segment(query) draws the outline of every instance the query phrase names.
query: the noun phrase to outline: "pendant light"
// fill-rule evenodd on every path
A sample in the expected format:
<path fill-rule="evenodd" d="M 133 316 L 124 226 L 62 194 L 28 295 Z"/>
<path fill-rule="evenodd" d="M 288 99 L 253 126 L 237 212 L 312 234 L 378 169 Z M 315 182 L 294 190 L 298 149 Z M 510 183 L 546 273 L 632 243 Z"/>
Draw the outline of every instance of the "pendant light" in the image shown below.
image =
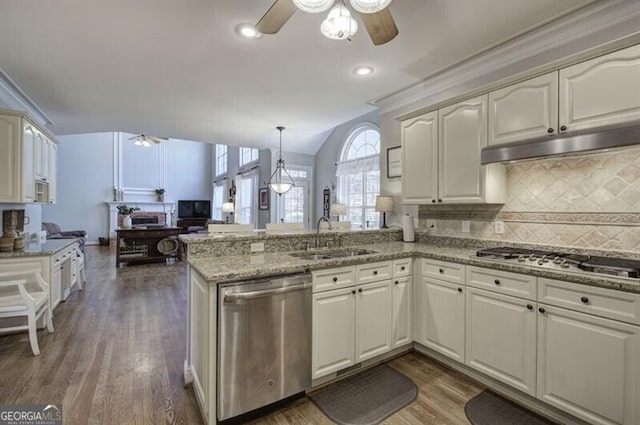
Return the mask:
<path fill-rule="evenodd" d="M 289 191 L 295 184 L 285 167 L 285 162 L 282 158 L 282 131 L 286 128 L 282 126 L 277 126 L 276 128 L 280 133 L 279 156 L 276 168 L 270 179 L 268 186 L 279 195 L 281 195 Z"/>

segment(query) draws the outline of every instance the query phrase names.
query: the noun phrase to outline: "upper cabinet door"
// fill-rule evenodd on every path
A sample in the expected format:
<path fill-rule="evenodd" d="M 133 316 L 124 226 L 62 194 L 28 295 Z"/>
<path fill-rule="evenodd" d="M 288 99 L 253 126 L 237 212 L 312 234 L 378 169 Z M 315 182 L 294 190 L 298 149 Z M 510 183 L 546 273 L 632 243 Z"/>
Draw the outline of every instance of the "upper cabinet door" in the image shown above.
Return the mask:
<path fill-rule="evenodd" d="M 46 148 L 46 140 L 44 136 L 38 131 L 34 129 L 34 155 L 33 159 L 34 169 L 34 175 L 37 180 L 42 180 L 43 176 L 43 153 Z"/>
<path fill-rule="evenodd" d="M 571 131 L 618 125 L 640 120 L 640 44 L 560 70 L 560 105 L 559 122 L 561 131 Z"/>
<path fill-rule="evenodd" d="M 558 133 L 558 71 L 550 73 L 489 93 L 489 132 L 488 145 L 495 145 L 519 141 Z"/>
<path fill-rule="evenodd" d="M 20 118 L 12 116 L 8 116 L 0 115 L 0 202 L 20 202 L 20 184 L 21 167 L 16 158 L 20 158 L 19 145 L 16 141 L 19 140 L 21 128 L 20 127 Z"/>
<path fill-rule="evenodd" d="M 437 110 L 433 112 L 402 122 L 402 150 L 403 157 L 402 180 L 402 194 L 403 202 L 409 204 L 415 204 L 436 203 L 438 188 L 438 119 Z"/>
<path fill-rule="evenodd" d="M 57 178 L 57 146 L 54 142 L 50 142 L 48 153 L 48 183 L 49 181 L 48 190 L 48 203 L 52 204 L 56 204 Z"/>
<path fill-rule="evenodd" d="M 483 95 L 443 108 L 439 110 L 439 156 L 440 160 L 439 177 L 439 202 L 462 203 L 475 203 L 484 202 L 484 171 L 480 161 L 481 149 L 487 146 L 487 105 L 488 95 Z"/>

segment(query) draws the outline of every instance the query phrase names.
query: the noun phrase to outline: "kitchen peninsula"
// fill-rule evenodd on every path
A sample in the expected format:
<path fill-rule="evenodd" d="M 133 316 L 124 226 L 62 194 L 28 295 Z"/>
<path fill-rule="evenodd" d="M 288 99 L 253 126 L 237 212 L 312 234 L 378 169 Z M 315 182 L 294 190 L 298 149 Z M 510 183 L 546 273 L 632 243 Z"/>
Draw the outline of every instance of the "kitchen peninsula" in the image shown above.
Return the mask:
<path fill-rule="evenodd" d="M 211 424 L 218 420 L 217 357 L 223 340 L 213 337 L 218 331 L 218 289 L 221 283 L 306 272 L 312 275 L 312 387 L 334 380 L 347 369 L 351 373 L 412 349 L 432 357 L 537 411 L 563 423 L 579 423 L 576 419 L 605 423 L 635 417 L 639 414 L 635 401 L 640 391 L 640 383 L 636 381 L 640 366 L 640 280 L 537 266 L 537 262 L 513 263 L 475 256 L 477 249 L 497 246 L 498 242 L 418 235 L 418 243 L 402 243 L 399 229 L 375 231 L 328 233 L 320 235 L 329 243 L 340 235 L 343 244 L 330 249 L 303 251 L 312 234 L 230 236 L 184 235 L 179 238 L 189 246 L 189 317 L 185 366 L 185 382 L 192 383 L 205 419 Z M 603 395 L 586 392 L 592 378 L 613 390 L 603 402 Z M 315 259 L 304 253 L 339 253 L 345 251 L 365 254 Z M 265 252 L 251 254 L 251 243 L 264 242 Z M 566 371 L 568 385 L 551 370 Z M 584 364 L 575 364 L 575 355 L 581 355 Z M 595 348 L 609 346 L 606 354 Z M 375 323 L 375 329 L 367 328 L 367 323 Z M 483 342 L 493 341 L 491 348 Z M 561 341 L 572 341 L 569 347 Z"/>

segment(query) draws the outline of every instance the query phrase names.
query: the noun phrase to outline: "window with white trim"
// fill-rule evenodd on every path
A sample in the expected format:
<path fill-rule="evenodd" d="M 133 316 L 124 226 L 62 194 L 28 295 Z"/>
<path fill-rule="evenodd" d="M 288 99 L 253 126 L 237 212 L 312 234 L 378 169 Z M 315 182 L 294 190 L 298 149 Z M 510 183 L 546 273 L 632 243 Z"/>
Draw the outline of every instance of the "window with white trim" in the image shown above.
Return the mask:
<path fill-rule="evenodd" d="M 351 221 L 353 228 L 379 228 L 380 215 L 375 210 L 375 203 L 380 191 L 380 134 L 378 128 L 372 124 L 363 124 L 350 132 L 345 141 L 337 167 L 337 202 L 346 204 L 347 214 L 347 220 Z"/>
<path fill-rule="evenodd" d="M 223 220 L 222 204 L 226 201 L 225 198 L 226 185 L 222 182 L 216 182 L 213 186 L 213 193 L 212 202 L 213 206 L 212 211 L 212 218 L 215 220 Z"/>
<path fill-rule="evenodd" d="M 228 149 L 227 145 L 216 144 L 216 176 L 221 175 L 226 173 L 228 168 L 227 167 Z"/>
<path fill-rule="evenodd" d="M 257 192 L 258 170 L 254 170 L 244 174 L 237 175 L 236 183 L 237 189 L 235 206 L 236 210 L 235 215 L 235 222 L 239 224 L 250 224 L 257 228 Z"/>
<path fill-rule="evenodd" d="M 239 152 L 239 166 L 241 167 L 251 163 L 257 161 L 259 156 L 258 149 L 253 148 L 240 147 Z"/>

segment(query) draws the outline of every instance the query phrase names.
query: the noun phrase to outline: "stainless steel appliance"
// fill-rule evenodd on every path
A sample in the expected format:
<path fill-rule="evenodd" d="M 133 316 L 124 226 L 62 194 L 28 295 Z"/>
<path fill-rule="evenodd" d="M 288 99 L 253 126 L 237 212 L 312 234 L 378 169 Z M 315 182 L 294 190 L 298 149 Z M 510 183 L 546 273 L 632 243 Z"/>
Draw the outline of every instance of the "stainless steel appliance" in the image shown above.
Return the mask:
<path fill-rule="evenodd" d="M 293 275 L 224 284 L 219 286 L 218 313 L 218 421 L 229 419 L 305 391 L 311 384 L 311 331 L 312 297 L 311 293 L 312 279 L 310 274 Z"/>
<path fill-rule="evenodd" d="M 627 278 L 640 279 L 640 260 L 636 260 L 613 257 L 593 256 L 551 251 L 535 250 L 511 247 L 498 247 L 477 250 L 476 256 L 497 260 L 516 262 L 523 265 L 550 268 L 555 268 L 563 270 L 603 274 Z"/>

